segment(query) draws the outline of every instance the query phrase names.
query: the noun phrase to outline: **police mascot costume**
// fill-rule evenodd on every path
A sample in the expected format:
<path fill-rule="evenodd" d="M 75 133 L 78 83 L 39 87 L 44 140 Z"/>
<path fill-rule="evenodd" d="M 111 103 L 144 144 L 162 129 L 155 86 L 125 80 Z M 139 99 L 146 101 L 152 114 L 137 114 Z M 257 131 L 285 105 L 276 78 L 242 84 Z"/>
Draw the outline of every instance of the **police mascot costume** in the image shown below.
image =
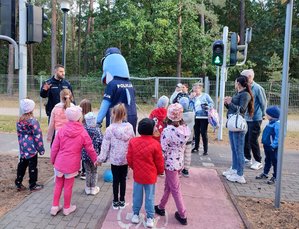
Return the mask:
<path fill-rule="evenodd" d="M 117 103 L 124 103 L 126 107 L 127 113 L 127 121 L 132 124 L 134 131 L 136 131 L 137 117 L 136 105 L 135 96 L 135 90 L 130 80 L 129 71 L 127 63 L 125 59 L 118 48 L 112 47 L 106 50 L 105 55 L 102 61 L 103 74 L 101 79 L 103 84 L 106 84 L 106 86 L 103 98 L 97 118 L 97 123 L 101 124 L 105 116 L 106 118 L 106 127 L 110 126 L 110 108 L 114 107 Z"/>

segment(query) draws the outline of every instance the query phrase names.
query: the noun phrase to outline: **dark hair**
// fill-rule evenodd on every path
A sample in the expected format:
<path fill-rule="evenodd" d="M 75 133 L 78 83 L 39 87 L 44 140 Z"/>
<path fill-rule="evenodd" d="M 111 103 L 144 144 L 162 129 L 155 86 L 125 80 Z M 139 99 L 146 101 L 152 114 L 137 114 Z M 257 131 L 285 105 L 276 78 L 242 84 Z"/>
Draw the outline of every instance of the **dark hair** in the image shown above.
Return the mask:
<path fill-rule="evenodd" d="M 254 110 L 254 97 L 251 89 L 251 85 L 248 84 L 248 79 L 247 77 L 243 75 L 239 75 L 236 80 L 241 86 L 245 88 L 245 90 L 249 93 L 251 98 L 248 105 L 248 112 L 251 117 L 253 116 Z"/>
<path fill-rule="evenodd" d="M 60 64 L 56 64 L 54 68 L 56 70 L 59 68 L 64 68 L 64 66 Z"/>
<path fill-rule="evenodd" d="M 180 126 L 181 125 L 185 124 L 184 120 L 182 119 L 179 121 L 174 121 L 170 120 L 167 116 L 164 121 L 165 124 L 168 125 L 172 125 L 176 127 Z"/>

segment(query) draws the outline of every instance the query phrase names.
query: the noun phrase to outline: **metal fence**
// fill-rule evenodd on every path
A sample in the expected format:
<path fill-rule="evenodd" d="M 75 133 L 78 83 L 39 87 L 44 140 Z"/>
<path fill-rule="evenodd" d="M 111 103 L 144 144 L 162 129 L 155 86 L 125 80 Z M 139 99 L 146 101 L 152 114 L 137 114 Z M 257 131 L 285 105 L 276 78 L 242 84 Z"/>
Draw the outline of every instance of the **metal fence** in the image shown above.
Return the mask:
<path fill-rule="evenodd" d="M 187 78 L 167 77 L 150 77 L 146 78 L 132 77 L 131 79 L 136 91 L 136 99 L 138 104 L 145 104 L 154 105 L 154 104 L 159 96 L 164 95 L 170 96 L 173 92 L 177 83 L 179 82 L 188 84 L 190 90 L 193 83 L 204 80 L 201 78 Z M 67 76 L 67 80 L 69 80 L 73 88 L 74 95 L 77 103 L 84 98 L 88 98 L 94 103 L 98 103 L 101 101 L 104 91 L 105 86 L 100 82 L 100 78 L 96 78 L 72 76 L 73 77 Z M 13 98 L 18 99 L 18 75 L 14 75 L 9 78 L 8 75 L 0 75 L 0 95 Z M 280 105 L 281 82 L 261 82 L 260 85 L 265 89 L 269 105 Z M 49 77 L 35 76 L 28 76 L 27 85 L 27 96 L 37 102 L 40 100 L 39 93 L 42 81 Z M 299 110 L 299 84 L 289 84 L 289 90 L 290 94 L 289 99 L 289 108 L 292 110 Z M 205 80 L 205 85 L 209 85 L 208 91 L 214 101 L 215 101 L 216 83 L 215 81 L 211 81 Z M 234 82 L 229 81 L 226 82 L 225 95 L 232 95 L 234 92 Z"/>

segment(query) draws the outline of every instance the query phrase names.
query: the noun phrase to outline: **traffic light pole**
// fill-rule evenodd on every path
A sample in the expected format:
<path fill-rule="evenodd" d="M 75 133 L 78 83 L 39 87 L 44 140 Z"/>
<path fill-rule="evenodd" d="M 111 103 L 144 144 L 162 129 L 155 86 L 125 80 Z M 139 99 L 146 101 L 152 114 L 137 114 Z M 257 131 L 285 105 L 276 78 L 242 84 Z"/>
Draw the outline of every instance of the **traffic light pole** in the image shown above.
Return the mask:
<path fill-rule="evenodd" d="M 0 40 L 5 40 L 7 41 L 14 46 L 14 68 L 15 70 L 19 69 L 19 51 L 18 46 L 15 40 L 10 37 L 2 35 L 0 35 Z"/>
<path fill-rule="evenodd" d="M 19 0 L 19 100 L 23 99 L 27 97 L 27 47 L 26 43 L 27 31 L 27 23 L 26 4 L 26 0 Z"/>
<path fill-rule="evenodd" d="M 223 29 L 223 43 L 224 47 L 223 52 L 223 63 L 221 69 L 220 88 L 220 94 L 219 107 L 219 111 L 220 125 L 218 131 L 218 140 L 223 140 L 223 121 L 224 105 L 225 87 L 225 83 L 227 79 L 227 69 L 226 65 L 227 53 L 228 33 L 228 28 L 226 25 Z"/>

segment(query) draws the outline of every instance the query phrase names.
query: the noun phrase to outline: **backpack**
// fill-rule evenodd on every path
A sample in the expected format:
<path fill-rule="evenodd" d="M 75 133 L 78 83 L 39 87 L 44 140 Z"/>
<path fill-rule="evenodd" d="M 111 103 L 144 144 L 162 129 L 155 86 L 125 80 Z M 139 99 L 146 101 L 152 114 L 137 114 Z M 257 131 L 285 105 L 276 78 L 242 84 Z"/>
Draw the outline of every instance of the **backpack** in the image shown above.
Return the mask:
<path fill-rule="evenodd" d="M 220 125 L 219 120 L 219 116 L 217 110 L 213 108 L 210 108 L 208 111 L 208 120 L 209 124 L 213 127 L 214 131 L 218 128 L 219 128 Z"/>

